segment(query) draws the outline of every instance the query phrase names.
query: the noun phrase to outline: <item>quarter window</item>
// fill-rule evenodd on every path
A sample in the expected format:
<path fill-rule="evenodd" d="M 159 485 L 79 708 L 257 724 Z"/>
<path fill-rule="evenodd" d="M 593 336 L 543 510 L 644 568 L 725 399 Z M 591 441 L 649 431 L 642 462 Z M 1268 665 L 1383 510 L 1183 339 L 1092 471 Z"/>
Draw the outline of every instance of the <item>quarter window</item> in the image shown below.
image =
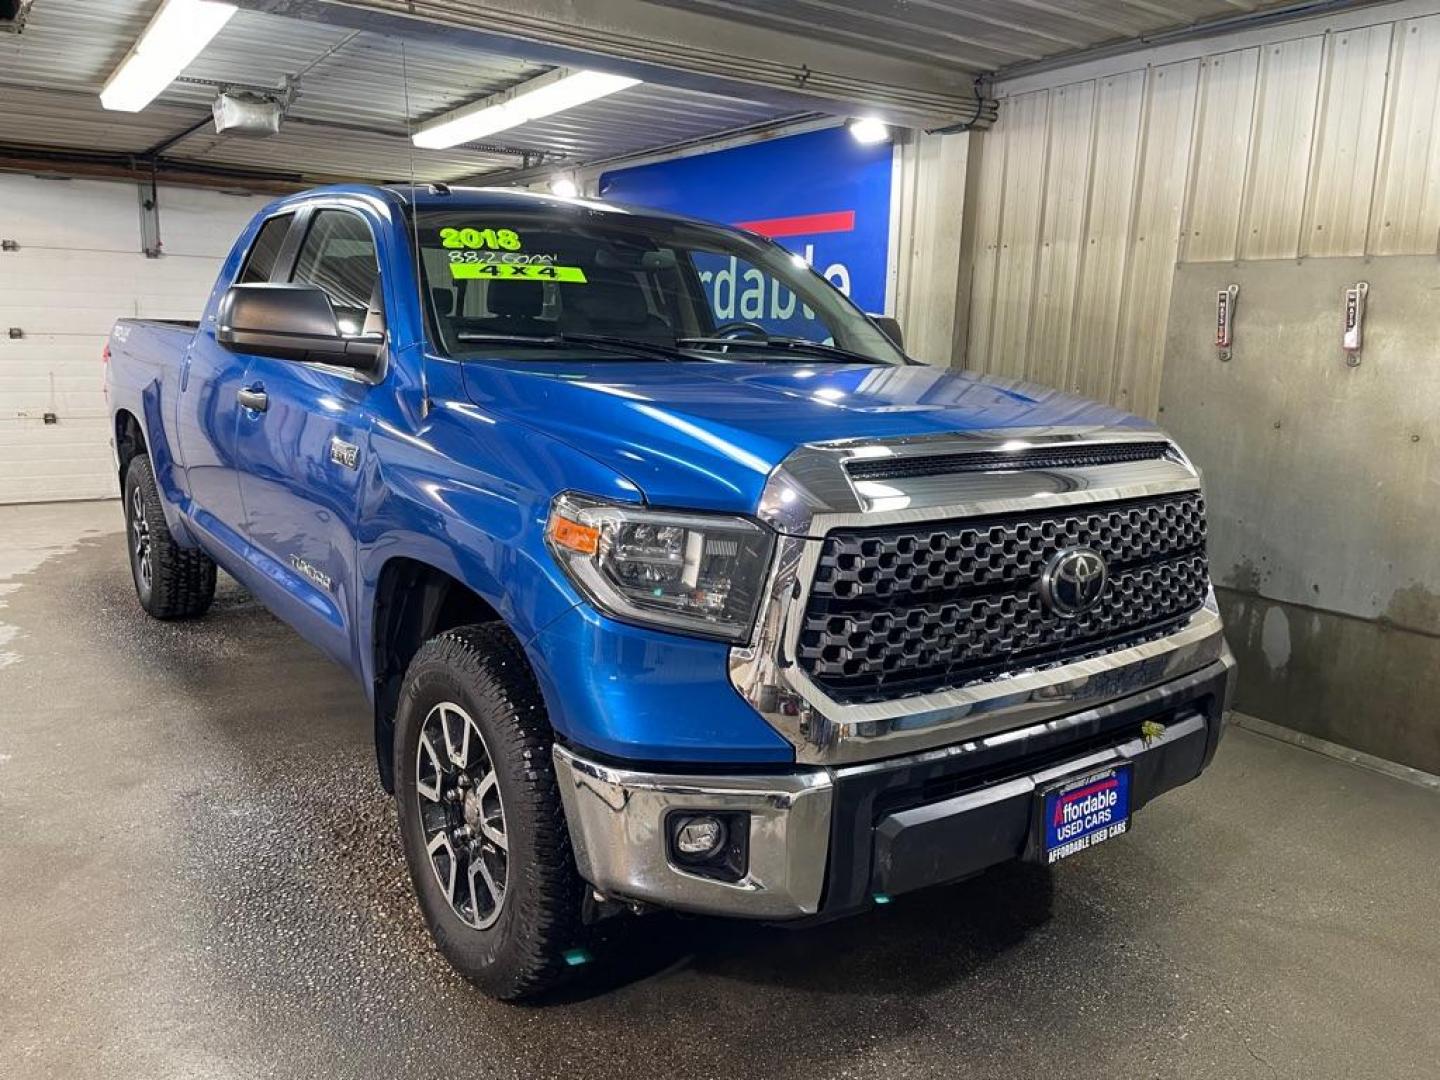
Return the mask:
<path fill-rule="evenodd" d="M 358 215 L 343 210 L 323 209 L 315 213 L 298 256 L 291 280 L 317 286 L 328 294 L 343 333 L 359 334 L 365 325 L 367 313 L 379 303 L 376 294 L 379 271 L 375 243 L 369 227 Z"/>
<path fill-rule="evenodd" d="M 252 244 L 238 279 L 238 283 L 252 283 L 269 281 L 293 219 L 293 214 L 282 214 L 269 218 L 263 223 Z"/>

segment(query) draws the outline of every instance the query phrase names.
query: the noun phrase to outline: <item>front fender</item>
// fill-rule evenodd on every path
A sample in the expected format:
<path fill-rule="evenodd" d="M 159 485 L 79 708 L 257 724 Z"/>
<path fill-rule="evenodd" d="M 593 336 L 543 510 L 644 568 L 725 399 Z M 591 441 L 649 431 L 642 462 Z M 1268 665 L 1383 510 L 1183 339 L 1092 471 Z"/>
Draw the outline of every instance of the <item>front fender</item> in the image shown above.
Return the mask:
<path fill-rule="evenodd" d="M 561 490 L 576 489 L 619 501 L 639 502 L 639 492 L 628 480 L 564 444 L 525 427 L 496 420 L 466 404 L 440 405 L 416 434 L 381 420 L 371 430 L 372 458 L 379 463 L 364 496 L 357 556 L 358 595 L 367 599 L 356 620 L 363 682 L 373 690 L 375 595 L 386 563 L 403 557 L 435 567 L 466 585 L 492 607 L 527 647 L 544 627 L 581 601 L 579 595 L 545 549 L 544 529 L 551 499 Z"/>

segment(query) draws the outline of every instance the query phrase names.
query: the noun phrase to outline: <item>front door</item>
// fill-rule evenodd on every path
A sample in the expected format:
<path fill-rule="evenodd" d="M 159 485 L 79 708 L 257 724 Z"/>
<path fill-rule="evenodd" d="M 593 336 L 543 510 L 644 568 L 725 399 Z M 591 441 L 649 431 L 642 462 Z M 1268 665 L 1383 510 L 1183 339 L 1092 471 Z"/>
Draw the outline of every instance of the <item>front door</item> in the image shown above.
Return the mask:
<path fill-rule="evenodd" d="M 355 569 L 357 519 L 369 445 L 366 400 L 374 385 L 371 379 L 355 372 L 313 363 L 256 356 L 246 375 L 246 389 L 256 407 L 242 410 L 236 437 L 251 559 L 262 572 L 258 590 L 264 603 L 317 645 L 348 666 L 354 662 L 351 627 L 357 613 Z M 290 272 L 277 279 L 316 285 L 328 294 L 343 332 L 352 334 L 383 325 L 376 246 L 369 222 L 354 209 L 322 206 L 309 212 L 297 227 L 305 230 Z"/>
<path fill-rule="evenodd" d="M 223 347 L 217 340 L 214 319 L 203 320 L 183 361 L 177 408 L 178 459 L 183 463 L 189 503 L 186 509 L 193 523 L 234 560 L 242 557 L 245 515 L 241 497 L 236 443 L 247 373 L 255 357 Z M 264 282 L 270 280 L 295 215 L 283 212 L 266 220 L 257 232 L 234 283 Z"/>

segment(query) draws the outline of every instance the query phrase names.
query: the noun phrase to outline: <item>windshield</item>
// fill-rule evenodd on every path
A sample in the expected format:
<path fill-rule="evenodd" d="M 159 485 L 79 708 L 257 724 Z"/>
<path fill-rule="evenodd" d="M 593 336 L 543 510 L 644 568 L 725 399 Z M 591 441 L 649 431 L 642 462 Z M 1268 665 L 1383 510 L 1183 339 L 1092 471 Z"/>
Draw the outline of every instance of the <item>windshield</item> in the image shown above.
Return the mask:
<path fill-rule="evenodd" d="M 594 354 L 646 359 L 796 360 L 901 364 L 905 356 L 841 292 L 782 247 L 748 235 L 693 223 L 638 216 L 575 205 L 515 210 L 460 210 L 420 213 L 417 221 L 429 314 L 437 347 L 455 358 Z"/>

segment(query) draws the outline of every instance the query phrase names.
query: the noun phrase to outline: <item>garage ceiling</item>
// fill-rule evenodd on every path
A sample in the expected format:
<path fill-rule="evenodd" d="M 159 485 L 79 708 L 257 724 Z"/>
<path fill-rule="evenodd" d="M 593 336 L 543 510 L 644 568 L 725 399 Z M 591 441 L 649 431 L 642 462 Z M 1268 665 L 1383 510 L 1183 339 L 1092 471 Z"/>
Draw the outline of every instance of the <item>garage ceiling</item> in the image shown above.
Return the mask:
<path fill-rule="evenodd" d="M 575 66 L 603 57 L 608 68 L 635 77 L 839 115 L 874 114 L 899 125 L 932 129 L 988 119 L 976 106 L 976 78 L 1069 58 L 1101 48 L 1124 48 L 1178 34 L 1217 33 L 1256 18 L 1290 18 L 1347 5 L 1347 0 L 886 0 L 368 0 L 232 0 L 243 7 L 398 34 L 437 34 L 478 47 L 504 42 L 500 50 Z"/>
<path fill-rule="evenodd" d="M 137 114 L 105 111 L 97 93 L 160 5 L 158 0 L 37 0 L 22 35 L 0 37 L 0 145 L 139 154 L 175 138 L 163 152 L 172 162 L 263 171 L 311 181 L 342 179 L 408 180 L 412 163 L 406 109 L 418 121 L 529 80 L 554 66 L 427 40 L 401 41 L 379 34 L 242 9 L 156 102 Z M 509 132 L 497 144 L 414 153 L 417 179 L 444 180 L 507 172 L 538 159 L 567 164 L 620 155 L 794 116 L 793 110 L 683 89 L 643 85 Z M 280 92 L 289 77 L 299 85 L 279 136 L 216 135 L 209 107 L 220 85 Z"/>
<path fill-rule="evenodd" d="M 814 34 L 837 41 L 860 43 L 879 53 L 937 63 L 975 74 L 988 74 L 1101 46 L 1146 38 L 1159 33 L 1188 29 L 1209 21 L 1295 4 L 1293 0 L 999 0 L 869 0 L 853 4 L 843 0 L 653 0 L 660 5 L 679 8 L 699 8 L 782 33 Z"/>
<path fill-rule="evenodd" d="M 601 0 L 248 0 L 177 81 L 138 115 L 103 111 L 97 93 L 158 8 L 160 0 L 36 0 L 23 34 L 0 36 L 0 168 L 48 160 L 162 161 L 165 167 L 299 184 L 336 179 L 406 180 L 420 180 L 504 179 L 646 152 L 809 116 L 875 113 L 897 122 L 931 128 L 990 118 L 978 99 L 976 77 L 1271 9 L 1297 5 L 1277 0 Z M 643 78 L 641 86 L 503 133 L 490 144 L 411 152 L 408 134 L 414 124 L 527 81 L 559 65 L 599 67 Z M 293 95 L 281 134 L 265 138 L 213 132 L 208 106 L 221 86 Z"/>

